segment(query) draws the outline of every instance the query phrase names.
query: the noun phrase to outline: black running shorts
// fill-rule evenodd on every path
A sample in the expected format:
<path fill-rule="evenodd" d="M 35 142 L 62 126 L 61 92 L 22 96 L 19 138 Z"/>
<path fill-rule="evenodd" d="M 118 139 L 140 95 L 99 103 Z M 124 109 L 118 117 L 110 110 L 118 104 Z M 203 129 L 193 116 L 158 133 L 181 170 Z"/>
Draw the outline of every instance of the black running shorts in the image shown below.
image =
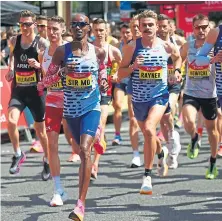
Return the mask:
<path fill-rule="evenodd" d="M 12 89 L 11 98 L 9 102 L 9 108 L 11 107 L 15 107 L 21 111 L 19 112 L 23 112 L 23 110 L 27 107 L 29 108 L 31 112 L 35 122 L 43 122 L 45 119 L 45 93 L 41 96 L 39 96 L 38 92 L 36 88 L 37 87 L 28 87 L 24 88 L 18 87 L 16 87 Z"/>
<path fill-rule="evenodd" d="M 210 120 L 214 120 L 216 119 L 218 114 L 217 105 L 217 98 L 197 98 L 184 94 L 183 99 L 183 106 L 187 104 L 189 104 L 193 106 L 199 111 L 201 107 L 201 110 L 205 119 Z"/>

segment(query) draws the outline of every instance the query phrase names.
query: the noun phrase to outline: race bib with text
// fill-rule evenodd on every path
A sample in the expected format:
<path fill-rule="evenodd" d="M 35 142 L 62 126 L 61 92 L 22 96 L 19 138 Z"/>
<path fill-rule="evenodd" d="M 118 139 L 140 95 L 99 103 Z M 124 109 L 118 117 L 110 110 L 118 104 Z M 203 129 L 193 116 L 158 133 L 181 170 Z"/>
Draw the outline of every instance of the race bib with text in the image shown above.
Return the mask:
<path fill-rule="evenodd" d="M 50 88 L 47 89 L 50 91 L 62 91 L 63 90 L 63 86 L 61 78 L 57 83 L 53 84 Z"/>
<path fill-rule="evenodd" d="M 189 64 L 188 69 L 188 76 L 191 78 L 208 78 L 210 76 L 209 65 L 201 66 L 197 66 L 194 64 Z"/>
<path fill-rule="evenodd" d="M 168 71 L 168 75 L 174 75 L 174 65 L 173 64 L 169 64 L 167 65 Z"/>
<path fill-rule="evenodd" d="M 86 73 L 70 73 L 66 75 L 66 86 L 71 89 L 74 90 L 91 90 L 92 86 L 92 73 L 88 72 Z"/>
<path fill-rule="evenodd" d="M 16 82 L 17 86 L 32 86 L 37 85 L 36 73 L 33 71 L 31 72 L 16 72 Z"/>
<path fill-rule="evenodd" d="M 152 83 L 159 81 L 162 81 L 163 71 L 162 67 L 160 66 L 142 66 L 140 67 L 139 68 L 139 79 L 141 80 L 145 80 Z"/>

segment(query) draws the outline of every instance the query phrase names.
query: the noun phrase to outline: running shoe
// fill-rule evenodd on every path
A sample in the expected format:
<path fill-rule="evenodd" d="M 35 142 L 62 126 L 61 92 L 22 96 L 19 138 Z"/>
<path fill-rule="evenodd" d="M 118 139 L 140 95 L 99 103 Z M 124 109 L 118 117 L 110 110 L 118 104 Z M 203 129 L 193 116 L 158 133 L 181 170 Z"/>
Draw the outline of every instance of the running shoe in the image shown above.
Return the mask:
<path fill-rule="evenodd" d="M 115 137 L 113 141 L 112 142 L 112 146 L 117 146 L 121 144 L 122 139 L 120 135 L 115 135 Z"/>
<path fill-rule="evenodd" d="M 170 153 L 167 159 L 167 162 L 168 168 L 172 169 L 176 169 L 178 166 L 177 156 L 176 155 L 172 155 Z"/>
<path fill-rule="evenodd" d="M 141 163 L 140 156 L 134 156 L 131 163 L 131 168 L 137 168 L 141 166 Z"/>
<path fill-rule="evenodd" d="M 183 123 L 181 120 L 177 120 L 175 124 L 175 126 L 178 130 L 179 129 L 182 127 Z"/>
<path fill-rule="evenodd" d="M 97 166 L 93 164 L 92 167 L 91 174 L 91 178 L 96 179 L 97 179 L 98 173 L 98 167 Z"/>
<path fill-rule="evenodd" d="M 213 180 L 211 179 L 215 179 L 218 175 L 219 174 L 216 166 L 216 163 L 213 164 L 209 162 L 209 166 L 206 172 L 205 178 L 208 179 Z"/>
<path fill-rule="evenodd" d="M 192 139 L 191 142 L 188 146 L 187 149 L 187 154 L 188 158 L 193 159 L 197 158 L 198 154 L 199 154 L 199 150 L 201 146 L 200 140 L 198 135 L 198 138 L 196 142 L 194 144 L 192 148 Z"/>
<path fill-rule="evenodd" d="M 21 156 L 15 157 L 17 156 L 13 156 L 12 159 L 12 163 L 10 167 L 9 172 L 11 174 L 17 174 L 20 170 L 20 168 L 22 164 L 26 160 L 26 156 L 24 152 L 21 152 Z"/>
<path fill-rule="evenodd" d="M 158 159 L 157 169 L 158 173 L 159 176 L 163 177 L 167 175 L 168 173 L 168 166 L 166 161 L 168 156 L 168 150 L 166 146 L 163 146 L 162 149 L 164 153 L 164 157 L 160 159 Z"/>
<path fill-rule="evenodd" d="M 218 150 L 218 156 L 221 157 L 222 157 L 222 146 L 220 146 Z"/>
<path fill-rule="evenodd" d="M 48 163 L 46 162 L 45 161 L 43 157 L 43 170 L 41 174 L 42 179 L 43 181 L 47 181 L 50 177 L 50 168 Z"/>
<path fill-rule="evenodd" d="M 151 177 L 149 176 L 143 176 L 143 178 L 142 185 L 140 190 L 140 194 L 152 195 L 152 188 Z"/>
<path fill-rule="evenodd" d="M 83 221 L 85 210 L 85 208 L 81 200 L 78 200 L 77 204 L 72 212 L 70 213 L 68 218 L 75 221 Z"/>
<path fill-rule="evenodd" d="M 80 160 L 80 156 L 78 154 L 74 153 L 72 153 L 67 161 L 70 162 L 76 162 Z"/>
<path fill-rule="evenodd" d="M 55 193 L 54 194 L 50 202 L 50 205 L 51 207 L 62 206 L 67 199 L 68 197 L 66 193 L 64 192 L 61 194 L 57 192 Z"/>
<path fill-rule="evenodd" d="M 44 151 L 42 146 L 40 142 L 41 141 L 36 140 L 35 139 L 30 147 L 30 152 L 35 153 L 43 153 Z"/>

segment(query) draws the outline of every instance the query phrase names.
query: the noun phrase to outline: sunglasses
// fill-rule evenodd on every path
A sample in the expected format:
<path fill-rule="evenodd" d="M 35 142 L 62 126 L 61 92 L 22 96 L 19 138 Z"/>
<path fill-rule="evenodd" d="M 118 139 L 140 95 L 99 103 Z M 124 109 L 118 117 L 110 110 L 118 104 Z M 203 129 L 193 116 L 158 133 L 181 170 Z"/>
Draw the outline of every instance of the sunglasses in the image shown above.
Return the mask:
<path fill-rule="evenodd" d="M 25 27 L 29 27 L 35 23 L 31 22 L 19 22 L 19 25 L 22 27 L 27 26 Z"/>
<path fill-rule="evenodd" d="M 47 25 L 39 24 L 38 23 L 37 27 L 43 28 L 47 27 Z"/>
<path fill-rule="evenodd" d="M 203 31 L 207 29 L 209 25 L 199 25 L 201 26 L 197 26 L 193 27 L 197 30 L 198 30 L 202 29 Z"/>
<path fill-rule="evenodd" d="M 86 22 L 72 22 L 71 25 L 72 28 L 76 28 L 77 26 L 81 28 L 85 27 L 86 26 L 90 24 Z"/>

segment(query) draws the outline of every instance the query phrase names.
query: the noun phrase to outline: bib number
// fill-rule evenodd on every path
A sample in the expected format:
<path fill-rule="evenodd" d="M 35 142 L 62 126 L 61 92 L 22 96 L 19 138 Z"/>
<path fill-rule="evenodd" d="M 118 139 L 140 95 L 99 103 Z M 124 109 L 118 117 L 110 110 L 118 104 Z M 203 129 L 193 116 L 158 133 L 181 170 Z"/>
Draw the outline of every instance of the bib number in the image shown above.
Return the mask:
<path fill-rule="evenodd" d="M 63 86 L 61 78 L 57 83 L 54 84 L 47 90 L 52 91 L 62 91 L 63 90 Z"/>

